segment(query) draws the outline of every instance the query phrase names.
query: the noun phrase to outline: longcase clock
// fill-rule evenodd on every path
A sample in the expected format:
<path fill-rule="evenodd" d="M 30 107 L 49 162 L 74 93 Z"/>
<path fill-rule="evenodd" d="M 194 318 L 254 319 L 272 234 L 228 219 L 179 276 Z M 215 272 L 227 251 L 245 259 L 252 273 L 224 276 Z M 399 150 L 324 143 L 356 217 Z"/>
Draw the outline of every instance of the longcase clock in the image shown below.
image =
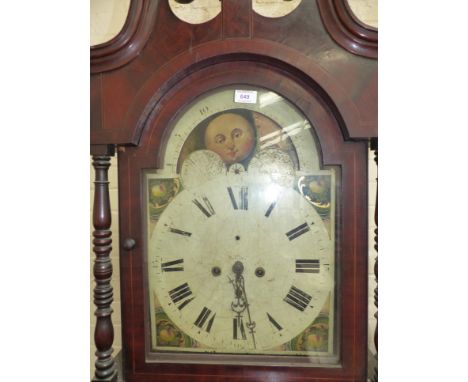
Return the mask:
<path fill-rule="evenodd" d="M 95 334 L 97 352 L 95 381 L 349 381 L 364 382 L 367 376 L 367 181 L 368 142 L 377 136 L 376 115 L 377 31 L 358 23 L 346 2 L 331 0 L 281 2 L 276 1 L 226 0 L 214 2 L 206 15 L 190 1 L 133 0 L 125 27 L 115 39 L 91 49 L 91 151 L 96 174 L 94 233 L 97 320 Z M 119 238 L 122 314 L 122 350 L 120 374 L 113 350 L 111 267 L 109 256 L 112 247 L 107 179 L 109 157 L 118 153 L 119 188 Z"/>

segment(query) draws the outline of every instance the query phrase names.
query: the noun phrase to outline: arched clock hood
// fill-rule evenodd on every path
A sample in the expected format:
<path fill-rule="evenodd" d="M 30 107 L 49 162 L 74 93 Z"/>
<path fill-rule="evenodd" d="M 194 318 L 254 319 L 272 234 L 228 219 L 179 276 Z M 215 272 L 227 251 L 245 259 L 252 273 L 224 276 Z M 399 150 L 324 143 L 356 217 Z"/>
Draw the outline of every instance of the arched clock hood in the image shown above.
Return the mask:
<path fill-rule="evenodd" d="M 141 133 L 141 117 L 154 107 L 164 91 L 188 75 L 204 67 L 228 61 L 258 61 L 296 75 L 306 82 L 315 83 L 321 90 L 324 100 L 332 103 L 343 122 L 342 127 L 344 136 L 351 139 L 377 137 L 377 31 L 360 23 L 352 13 L 346 1 L 334 0 L 303 1 L 297 9 L 289 15 L 278 19 L 268 19 L 258 15 L 251 10 L 250 1 L 238 1 L 224 0 L 222 13 L 207 23 L 192 25 L 179 20 L 172 14 L 167 1 L 155 0 L 132 0 L 127 19 L 122 30 L 114 39 L 91 48 L 91 144 L 137 144 Z M 239 14 L 249 15 L 241 19 Z"/>

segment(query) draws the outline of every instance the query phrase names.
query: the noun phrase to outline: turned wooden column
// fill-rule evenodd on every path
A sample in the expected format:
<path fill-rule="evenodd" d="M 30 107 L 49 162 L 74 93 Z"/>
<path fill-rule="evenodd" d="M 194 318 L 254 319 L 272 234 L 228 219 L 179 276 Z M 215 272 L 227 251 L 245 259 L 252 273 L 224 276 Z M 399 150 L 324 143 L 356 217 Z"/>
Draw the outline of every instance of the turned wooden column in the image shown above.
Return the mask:
<path fill-rule="evenodd" d="M 374 342 L 376 350 L 376 365 L 374 369 L 374 374 L 372 382 L 378 382 L 378 368 L 377 364 L 378 360 L 378 311 L 376 310 L 374 317 L 376 318 L 377 322 L 374 335 Z M 374 218 L 376 227 L 374 231 L 375 236 L 374 237 L 374 247 L 377 253 L 378 251 L 378 185 L 377 188 L 375 207 L 375 211 Z M 374 303 L 377 309 L 378 307 L 378 255 L 374 265 L 374 272 L 376 280 L 376 287 L 374 290 Z M 376 137 L 371 140 L 371 148 L 374 152 L 374 159 L 378 167 L 378 141 Z M 376 178 L 377 182 L 378 182 L 378 177 Z"/>
<path fill-rule="evenodd" d="M 112 265 L 110 258 L 112 240 L 111 224 L 111 215 L 109 193 L 108 171 L 111 157 L 116 152 L 113 145 L 91 145 L 92 164 L 95 171 L 95 182 L 93 216 L 93 250 L 95 257 L 93 271 L 95 279 L 94 298 L 96 322 L 94 337 L 96 348 L 95 374 L 92 381 L 117 381 L 116 365 L 112 356 L 113 350 L 114 331 L 111 316 L 113 311 L 111 307 L 113 299 L 113 289 L 111 285 Z"/>

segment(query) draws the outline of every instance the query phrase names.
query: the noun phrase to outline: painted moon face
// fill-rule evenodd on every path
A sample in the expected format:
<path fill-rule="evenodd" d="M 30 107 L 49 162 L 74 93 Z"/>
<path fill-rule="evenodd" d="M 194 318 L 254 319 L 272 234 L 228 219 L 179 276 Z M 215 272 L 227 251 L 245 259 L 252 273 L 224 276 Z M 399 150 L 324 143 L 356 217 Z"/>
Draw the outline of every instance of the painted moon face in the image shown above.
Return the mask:
<path fill-rule="evenodd" d="M 254 128 L 247 119 L 239 115 L 232 113 L 223 113 L 211 121 L 206 128 L 204 140 L 206 148 L 213 151 L 220 156 L 225 163 L 230 164 L 240 162 L 248 157 L 254 148 L 255 144 L 255 135 Z"/>

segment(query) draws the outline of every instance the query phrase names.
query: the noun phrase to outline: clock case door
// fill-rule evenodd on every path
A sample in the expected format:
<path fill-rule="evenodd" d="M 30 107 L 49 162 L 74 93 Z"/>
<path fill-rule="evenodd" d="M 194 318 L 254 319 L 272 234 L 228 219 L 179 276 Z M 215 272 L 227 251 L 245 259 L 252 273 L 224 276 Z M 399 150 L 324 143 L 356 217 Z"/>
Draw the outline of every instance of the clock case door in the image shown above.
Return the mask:
<path fill-rule="evenodd" d="M 227 380 L 270 380 L 272 370 L 277 381 L 365 381 L 367 349 L 367 148 L 366 142 L 346 141 L 344 123 L 333 102 L 315 82 L 297 72 L 293 67 L 279 67 L 268 62 L 254 62 L 242 60 L 234 60 L 216 63 L 194 70 L 175 85 L 155 94 L 140 119 L 142 132 L 138 147 L 121 147 L 118 152 L 119 184 L 120 238 L 134 238 L 137 244 L 132 250 L 122 251 L 120 262 L 122 314 L 123 367 L 126 381 L 153 381 L 157 375 L 160 381 L 189 381 L 206 380 L 207 375 Z M 148 317 L 147 272 L 145 256 L 145 209 L 144 170 L 162 167 L 162 149 L 169 133 L 168 129 L 184 107 L 201 95 L 219 87 L 236 84 L 261 87 L 277 93 L 295 105 L 312 124 L 322 166 L 334 166 L 339 169 L 340 185 L 338 196 L 340 215 L 336 225 L 338 282 L 336 292 L 338 296 L 338 317 L 339 365 L 335 367 L 243 366 L 237 365 L 177 363 L 157 363 L 149 361 Z"/>

